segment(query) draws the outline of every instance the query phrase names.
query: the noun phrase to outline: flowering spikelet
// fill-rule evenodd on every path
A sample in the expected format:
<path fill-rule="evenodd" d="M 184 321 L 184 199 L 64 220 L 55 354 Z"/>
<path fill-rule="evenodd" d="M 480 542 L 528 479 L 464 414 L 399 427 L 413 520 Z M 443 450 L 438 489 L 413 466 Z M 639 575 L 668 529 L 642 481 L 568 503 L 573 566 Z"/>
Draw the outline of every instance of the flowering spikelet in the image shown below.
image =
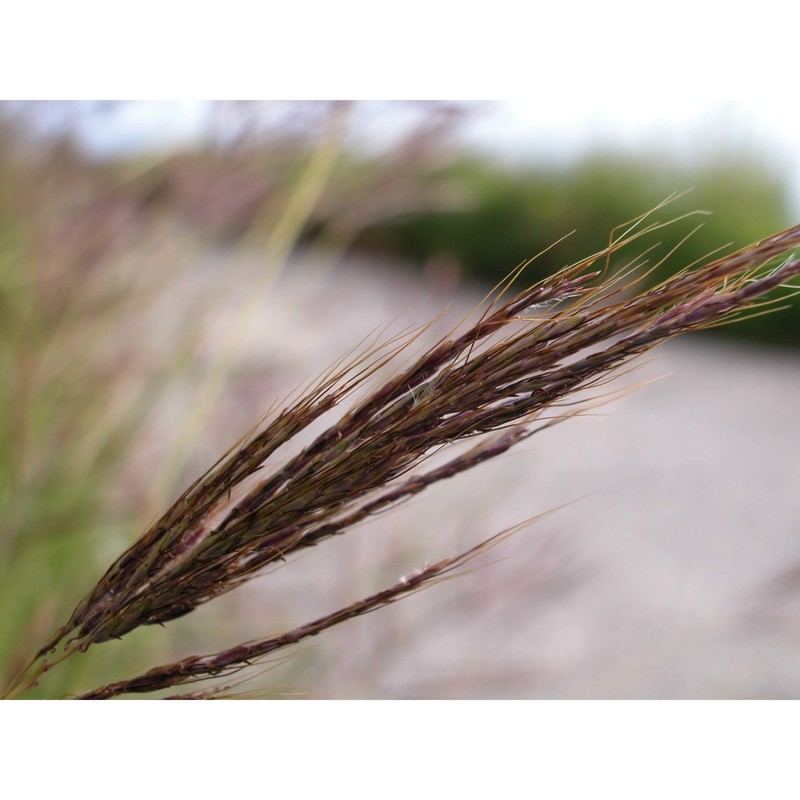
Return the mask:
<path fill-rule="evenodd" d="M 328 371 L 301 398 L 276 412 L 261 428 L 233 448 L 203 476 L 191 485 L 153 526 L 118 559 L 79 604 L 63 627 L 41 648 L 28 671 L 6 690 L 9 696 L 22 692 L 59 660 L 145 625 L 168 622 L 248 580 L 267 566 L 343 532 L 390 505 L 501 454 L 542 428 L 571 415 L 556 411 L 553 420 L 541 422 L 543 411 L 556 408 L 579 389 L 596 386 L 621 366 L 675 335 L 732 321 L 754 310 L 766 295 L 800 272 L 800 259 L 775 260 L 800 244 L 800 225 L 700 267 L 679 272 L 656 287 L 633 295 L 623 281 L 641 263 L 634 258 L 626 272 L 613 274 L 606 268 L 612 256 L 662 226 L 642 218 L 602 251 L 505 299 L 523 269 L 516 270 L 472 326 L 448 335 L 343 413 L 340 418 L 279 467 L 270 470 L 269 459 L 319 418 L 342 403 L 408 347 L 414 337 L 389 342 Z M 111 697 L 126 692 L 145 692 L 230 672 L 326 628 L 376 609 L 451 572 L 486 549 L 484 545 L 424 568 L 390 588 L 290 632 L 209 656 L 195 656 L 89 692 L 84 697 Z M 426 470 L 421 468 L 430 455 L 474 436 L 477 445 Z"/>

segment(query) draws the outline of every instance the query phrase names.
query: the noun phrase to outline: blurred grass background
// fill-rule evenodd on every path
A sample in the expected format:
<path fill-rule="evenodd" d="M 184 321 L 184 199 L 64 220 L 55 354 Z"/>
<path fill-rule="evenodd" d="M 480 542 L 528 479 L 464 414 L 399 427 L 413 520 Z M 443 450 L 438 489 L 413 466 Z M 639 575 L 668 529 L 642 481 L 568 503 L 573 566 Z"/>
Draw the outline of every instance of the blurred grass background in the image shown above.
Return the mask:
<path fill-rule="evenodd" d="M 219 104 L 211 109 L 207 138 L 186 150 L 99 159 L 84 150 L 71 122 L 86 111 L 84 104 L 0 103 L 0 386 L 0 497 L 0 668 L 8 675 L 21 668 L 35 646 L 65 617 L 113 558 L 148 524 L 181 488 L 256 420 L 236 414 L 237 397 L 274 385 L 274 395 L 256 399 L 262 408 L 289 390 L 269 357 L 243 368 L 235 358 L 247 349 L 247 327 L 262 310 L 261 300 L 299 252 L 323 250 L 332 264 L 346 251 L 417 272 L 439 298 L 461 286 L 488 287 L 520 263 L 574 230 L 570 237 L 531 265 L 531 277 L 551 272 L 604 246 L 611 230 L 677 192 L 694 189 L 669 208 L 672 216 L 700 208 L 714 213 L 647 281 L 652 282 L 726 244 L 737 248 L 791 224 L 787 186 L 775 166 L 759 152 L 718 152 L 691 163 L 661 152 L 599 151 L 559 163 L 501 161 L 455 146 L 455 135 L 469 110 L 443 103 L 414 104 L 415 124 L 393 143 L 380 149 L 355 147 L 349 125 L 354 106 L 345 103 Z M 61 696 L 183 654 L 190 644 L 203 652 L 215 649 L 214 634 L 230 635 L 224 620 L 234 601 L 227 598 L 162 630 L 146 630 L 67 662 L 47 678 L 40 695 Z M 800 304 L 788 310 L 714 332 L 791 347 L 800 345 Z M 259 254 L 254 267 L 233 269 L 242 253 Z M 673 244 L 698 223 L 691 217 L 671 237 Z M 211 262 L 232 265 L 211 277 Z"/>

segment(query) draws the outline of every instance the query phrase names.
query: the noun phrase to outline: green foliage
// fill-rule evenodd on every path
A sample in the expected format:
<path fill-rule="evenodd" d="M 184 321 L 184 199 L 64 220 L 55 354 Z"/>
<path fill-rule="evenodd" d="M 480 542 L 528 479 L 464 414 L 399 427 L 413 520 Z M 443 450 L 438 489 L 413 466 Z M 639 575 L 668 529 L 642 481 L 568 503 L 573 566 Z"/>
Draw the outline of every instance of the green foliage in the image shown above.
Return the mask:
<path fill-rule="evenodd" d="M 369 230 L 361 241 L 424 262 L 441 254 L 456 258 L 467 276 L 492 284 L 501 279 L 511 267 L 543 251 L 564 235 L 569 238 L 539 257 L 530 268 L 532 277 L 541 277 L 606 246 L 610 231 L 674 194 L 690 191 L 669 207 L 676 215 L 702 209 L 712 213 L 704 217 L 693 216 L 680 223 L 687 234 L 702 221 L 702 226 L 648 277 L 649 286 L 686 264 L 702 259 L 722 243 L 736 249 L 790 224 L 786 192 L 781 178 L 756 158 L 732 160 L 718 157 L 696 165 L 680 164 L 670 157 L 597 152 L 569 165 L 505 167 L 480 159 L 464 159 L 428 178 L 432 181 L 449 183 L 464 200 L 461 209 L 410 214 Z M 768 315 L 727 328 L 733 334 L 800 345 L 800 308 L 780 315 Z M 668 253 L 666 246 L 650 256 L 650 266 Z M 680 235 L 672 231 L 668 241 L 674 243 Z"/>

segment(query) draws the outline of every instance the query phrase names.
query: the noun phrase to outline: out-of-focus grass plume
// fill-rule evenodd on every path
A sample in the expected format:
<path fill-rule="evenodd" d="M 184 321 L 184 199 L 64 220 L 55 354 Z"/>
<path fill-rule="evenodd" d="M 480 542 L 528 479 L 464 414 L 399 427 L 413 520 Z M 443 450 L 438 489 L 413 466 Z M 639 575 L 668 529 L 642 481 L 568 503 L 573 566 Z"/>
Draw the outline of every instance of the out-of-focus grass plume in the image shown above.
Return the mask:
<path fill-rule="evenodd" d="M 79 105 L 13 104 L 0 106 L 0 324 L 3 330 L 0 395 L 3 408 L 0 441 L 2 520 L 0 530 L 0 665 L 7 676 L 19 669 L 26 650 L 52 627 L 112 558 L 159 512 L 203 460 L 254 422 L 219 411 L 220 396 L 264 296 L 299 241 L 313 230 L 331 247 L 343 247 L 355 233 L 359 217 L 351 198 L 365 205 L 368 193 L 386 202 L 372 205 L 372 222 L 397 209 L 418 208 L 413 195 L 419 171 L 445 122 L 434 112 L 387 156 L 383 168 L 341 175 L 348 104 L 299 104 L 279 106 L 275 125 L 247 105 L 218 108 L 215 119 L 224 128 L 204 148 L 171 154 L 145 154 L 116 161 L 98 161 L 85 154 L 68 123 L 84 111 Z M 52 697 L 119 666 L 114 645 L 103 654 L 65 664 L 47 685 Z M 246 285 L 203 277 L 203 257 L 235 259 L 236 247 L 257 250 L 262 254 Z M 145 630 L 123 658 L 145 665 L 156 654 L 173 655 L 169 639 Z M 192 464 L 186 452 L 198 453 L 198 437 L 212 447 Z M 61 129 L 43 124 L 56 113 Z M 209 434 L 208 419 L 224 422 Z M 236 135 L 224 121 L 233 113 Z M 265 409 L 272 398 L 263 397 L 258 405 Z"/>

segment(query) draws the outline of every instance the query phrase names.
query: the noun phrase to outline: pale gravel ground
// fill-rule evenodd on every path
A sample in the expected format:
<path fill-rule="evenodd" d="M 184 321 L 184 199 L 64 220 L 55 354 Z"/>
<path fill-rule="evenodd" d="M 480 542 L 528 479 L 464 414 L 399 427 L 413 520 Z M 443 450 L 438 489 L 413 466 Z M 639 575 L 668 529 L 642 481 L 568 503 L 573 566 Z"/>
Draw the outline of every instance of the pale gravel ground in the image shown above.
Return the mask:
<path fill-rule="evenodd" d="M 327 543 L 228 599 L 241 620 L 227 631 L 232 644 L 241 630 L 249 637 L 302 623 L 395 581 L 405 570 L 455 551 L 520 520 L 582 497 L 503 544 L 490 565 L 319 637 L 261 681 L 274 689 L 317 698 L 727 698 L 800 696 L 800 581 L 775 584 L 776 577 L 800 563 L 799 355 L 702 339 L 671 342 L 624 384 L 670 375 L 601 409 L 601 415 L 569 421 L 530 440 L 519 451 L 430 490 L 425 496 L 338 540 Z M 280 394 L 316 372 L 377 327 L 399 318 L 393 329 L 425 321 L 449 303 L 466 312 L 477 298 L 431 290 L 422 280 L 357 258 L 335 267 L 316 255 L 290 267 L 272 288 L 250 338 L 240 342 L 244 358 L 234 366 L 205 450 L 195 455 L 200 466 Z M 252 258 L 226 255 L 224 274 L 210 261 L 196 291 L 218 293 L 244 280 Z"/>

